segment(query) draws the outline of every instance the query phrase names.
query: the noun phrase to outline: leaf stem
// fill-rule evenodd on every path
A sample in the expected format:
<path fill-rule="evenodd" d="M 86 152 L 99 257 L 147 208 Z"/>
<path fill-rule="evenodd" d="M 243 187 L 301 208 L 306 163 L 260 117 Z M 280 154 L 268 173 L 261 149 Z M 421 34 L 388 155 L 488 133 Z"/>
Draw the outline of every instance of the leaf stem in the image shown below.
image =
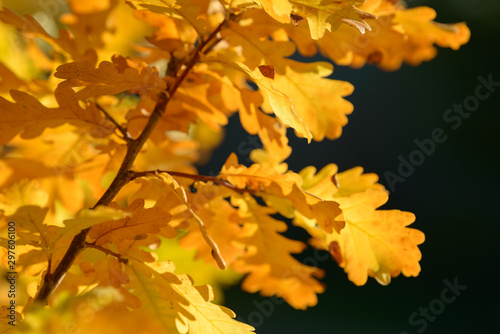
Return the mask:
<path fill-rule="evenodd" d="M 108 249 L 98 245 L 94 243 L 86 243 L 86 247 L 91 248 L 93 248 L 100 251 L 104 253 L 112 256 L 118 259 L 118 261 L 124 263 L 124 264 L 128 264 L 129 259 L 124 258 L 119 254 Z"/>
<path fill-rule="evenodd" d="M 94 103 L 97 108 L 111 121 L 118 131 L 122 134 L 123 138 L 126 142 L 130 142 L 132 139 L 132 138 L 126 129 L 121 126 L 104 108 L 97 103 Z"/>

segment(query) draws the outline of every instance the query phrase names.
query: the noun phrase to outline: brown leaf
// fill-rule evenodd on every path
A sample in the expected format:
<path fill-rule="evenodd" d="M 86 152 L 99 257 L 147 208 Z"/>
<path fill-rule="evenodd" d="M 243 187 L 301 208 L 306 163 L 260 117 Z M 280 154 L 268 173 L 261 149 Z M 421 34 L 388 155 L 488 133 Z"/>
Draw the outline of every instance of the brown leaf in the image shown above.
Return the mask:
<path fill-rule="evenodd" d="M 274 79 L 275 74 L 274 67 L 271 65 L 262 65 L 258 67 L 261 73 L 266 77 L 272 79 Z"/>

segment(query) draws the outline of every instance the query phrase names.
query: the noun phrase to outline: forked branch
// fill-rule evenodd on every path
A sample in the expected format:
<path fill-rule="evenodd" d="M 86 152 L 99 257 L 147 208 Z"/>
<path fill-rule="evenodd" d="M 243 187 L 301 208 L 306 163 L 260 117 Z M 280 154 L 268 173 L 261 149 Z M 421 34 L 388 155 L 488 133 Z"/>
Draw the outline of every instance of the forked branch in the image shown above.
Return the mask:
<path fill-rule="evenodd" d="M 200 41 L 194 50 L 183 71 L 172 86 L 167 91 L 160 93 L 156 106 L 141 134 L 135 139 L 131 139 L 127 141 L 127 151 L 120 168 L 117 174 L 109 187 L 102 196 L 92 208 L 93 209 L 100 205 L 105 206 L 109 205 L 121 189 L 125 185 L 130 181 L 131 176 L 130 172 L 133 164 L 137 156 L 145 143 L 150 136 L 161 117 L 169 102 L 188 74 L 198 61 L 200 53 L 207 52 L 206 46 L 214 40 L 222 28 L 228 23 L 225 19 L 206 39 Z M 62 259 L 53 272 L 47 271 L 41 283 L 41 286 L 35 298 L 35 303 L 47 304 L 48 300 L 74 262 L 77 257 L 88 245 L 86 241 L 90 228 L 83 230 L 74 237 L 68 249 Z M 118 129 L 123 132 L 124 130 Z"/>

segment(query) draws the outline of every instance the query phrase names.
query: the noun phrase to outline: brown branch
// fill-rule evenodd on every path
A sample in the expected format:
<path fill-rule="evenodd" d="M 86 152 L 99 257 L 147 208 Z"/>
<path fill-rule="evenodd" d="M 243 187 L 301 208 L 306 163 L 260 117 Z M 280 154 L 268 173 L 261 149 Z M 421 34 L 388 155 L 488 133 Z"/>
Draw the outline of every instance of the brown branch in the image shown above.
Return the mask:
<path fill-rule="evenodd" d="M 178 177 L 191 179 L 197 181 L 210 181 L 214 183 L 219 185 L 224 186 L 234 191 L 241 193 L 255 193 L 255 191 L 251 189 L 245 188 L 239 188 L 226 181 L 213 176 L 200 175 L 194 174 L 189 174 L 180 172 L 159 170 L 152 170 L 148 171 L 144 171 L 138 172 L 134 171 L 130 171 L 130 181 L 140 177 L 153 176 L 162 173 L 166 173 L 174 177 Z"/>
<path fill-rule="evenodd" d="M 194 51 L 192 56 L 182 74 L 170 88 L 167 92 L 161 92 L 154 110 L 142 132 L 138 137 L 127 142 L 127 151 L 121 166 L 117 174 L 108 188 L 92 209 L 100 205 L 106 206 L 110 204 L 119 191 L 130 181 L 131 174 L 130 173 L 133 163 L 148 138 L 159 121 L 168 103 L 195 64 L 199 60 L 199 55 L 207 44 L 213 39 L 227 22 L 224 20 L 209 36 L 206 40 L 200 42 Z M 41 286 L 35 298 L 35 304 L 47 304 L 49 298 L 60 283 L 78 255 L 87 247 L 86 238 L 91 228 L 82 231 L 74 237 L 67 251 L 53 273 L 47 272 L 43 279 Z"/>
<path fill-rule="evenodd" d="M 111 121 L 116 128 L 122 135 L 123 136 L 122 138 L 127 142 L 129 142 L 133 139 L 132 138 L 128 132 L 101 106 L 97 103 L 94 103 L 97 108 L 104 114 L 107 119 Z"/>
<path fill-rule="evenodd" d="M 112 256 L 118 259 L 118 261 L 124 263 L 124 264 L 128 264 L 129 259 L 124 258 L 119 254 L 101 246 L 97 245 L 94 243 L 86 243 L 86 247 L 91 248 L 93 248 Z"/>
<path fill-rule="evenodd" d="M 208 43 L 214 38 L 215 38 L 222 28 L 228 23 L 225 19 L 224 21 L 220 23 L 215 30 L 211 33 L 207 39 L 199 43 L 197 47 L 194 49 L 193 54 L 185 69 L 181 75 L 169 91 L 169 97 L 173 95 L 173 94 L 178 88 L 181 84 L 189 72 L 199 59 L 199 54 L 203 52 L 203 50 Z"/>
<path fill-rule="evenodd" d="M 138 138 L 127 143 L 127 152 L 120 168 L 117 174 L 109 187 L 98 201 L 92 208 L 93 209 L 100 205 L 108 206 L 114 198 L 125 184 L 129 183 L 129 172 L 135 159 L 161 117 L 162 113 L 168 102 L 166 95 L 163 91 L 159 97 L 157 104 L 147 124 Z M 54 290 L 59 284 L 73 263 L 76 258 L 86 247 L 86 238 L 90 228 L 83 230 L 74 237 L 69 247 L 61 261 L 52 274 L 48 273 L 45 275 L 40 289 L 35 299 L 35 302 L 46 304 L 50 296 Z"/>

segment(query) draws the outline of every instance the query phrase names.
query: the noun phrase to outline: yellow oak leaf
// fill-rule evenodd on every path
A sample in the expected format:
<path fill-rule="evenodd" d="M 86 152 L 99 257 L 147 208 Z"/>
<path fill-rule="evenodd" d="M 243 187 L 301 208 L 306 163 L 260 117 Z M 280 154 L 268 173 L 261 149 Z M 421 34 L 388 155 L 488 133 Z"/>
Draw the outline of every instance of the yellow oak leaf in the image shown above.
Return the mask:
<path fill-rule="evenodd" d="M 251 79 L 259 88 L 264 98 L 281 123 L 294 128 L 299 135 L 308 139 L 309 143 L 312 137 L 311 133 L 304 122 L 297 114 L 294 109 L 291 98 L 274 87 L 274 80 L 262 73 L 261 69 L 257 68 L 252 71 L 245 64 L 238 62 L 233 62 L 220 56 L 215 59 L 205 59 L 205 61 L 212 61 L 223 66 L 238 70 L 248 75 Z"/>
<path fill-rule="evenodd" d="M 115 172 L 119 167 L 119 159 L 123 159 L 126 149 L 126 145 L 119 145 L 108 138 L 98 138 L 105 134 L 100 132 L 99 128 L 91 128 L 89 132 L 85 128 L 77 132 L 74 127 L 67 124 L 53 129 L 48 128 L 39 136 L 32 139 L 23 139 L 18 135 L 8 143 L 11 149 L 5 156 L 4 163 L 6 180 L 0 183 L 3 188 L 21 179 L 37 179 L 42 187 L 49 195 L 48 205 L 54 213 L 56 204 L 59 201 L 70 214 L 74 214 L 80 209 L 86 200 L 94 201 L 102 195 L 104 191 L 102 181 L 103 175 Z M 68 217 L 60 217 L 60 221 Z"/>
<path fill-rule="evenodd" d="M 437 51 L 433 44 L 443 47 L 449 47 L 456 50 L 470 39 L 470 31 L 464 23 L 450 24 L 443 24 L 431 21 L 436 18 L 436 13 L 433 9 L 426 7 L 419 7 L 408 9 L 398 1 L 386 0 L 368 0 L 358 6 L 360 10 L 371 15 L 365 18 L 367 25 L 373 29 L 368 30 L 363 34 L 349 25 L 343 24 L 330 31 L 325 31 L 325 37 L 315 40 L 310 37 L 309 30 L 303 23 L 297 26 L 281 24 L 262 15 L 257 10 L 248 10 L 243 13 L 241 22 L 249 22 L 245 26 L 252 27 L 252 31 L 260 31 L 260 35 L 268 35 L 275 41 L 287 41 L 291 39 L 296 45 L 300 53 L 306 56 L 314 56 L 319 50 L 326 56 L 339 65 L 348 65 L 358 68 L 367 63 L 373 63 L 385 70 L 397 70 L 403 62 L 413 65 L 418 65 L 423 61 L 427 61 L 435 57 Z M 349 24 L 356 24 L 355 21 L 350 21 L 346 18 Z"/>
<path fill-rule="evenodd" d="M 183 200 L 183 197 L 178 195 L 175 190 L 158 177 L 147 177 L 139 178 L 134 181 L 135 186 L 139 185 L 139 189 L 134 192 L 127 201 L 130 203 L 137 199 L 144 198 L 146 207 L 154 207 L 156 206 L 162 208 L 164 211 L 169 212 L 172 218 L 169 224 L 171 226 L 178 229 L 183 229 L 187 227 L 187 221 L 190 217 L 190 213 Z"/>
<path fill-rule="evenodd" d="M 208 69 L 205 64 L 198 65 L 190 72 L 168 104 L 159 122 L 150 138 L 158 145 L 166 140 L 165 132 L 173 130 L 187 133 L 192 125 L 201 121 L 214 131 L 220 132 L 222 126 L 227 124 L 229 116 L 236 111 L 238 106 L 233 97 L 237 92 L 232 83 L 226 76 Z M 144 127 L 154 109 L 155 103 L 154 99 L 142 99 L 136 106 L 127 113 L 128 129 L 132 135 L 139 133 Z"/>
<path fill-rule="evenodd" d="M 328 184 L 335 185 L 336 181 L 331 178 L 335 176 L 337 169 L 335 165 L 329 165 L 314 176 L 314 167 L 309 167 L 300 173 L 305 180 L 304 185 L 307 190 L 316 195 L 333 199 L 339 203 L 345 222 L 345 227 L 338 233 L 326 233 L 315 226 L 315 221 L 296 215 L 294 222 L 303 227 L 313 236 L 311 243 L 318 248 L 328 250 L 332 256 L 346 272 L 350 280 L 357 285 L 365 285 L 368 276 L 375 277 L 380 284 L 388 285 L 392 277 L 396 277 L 401 273 L 406 276 L 417 276 L 420 271 L 419 262 L 422 256 L 417 246 L 425 240 L 423 232 L 406 226 L 414 222 L 415 216 L 411 213 L 398 210 L 376 210 L 388 201 L 388 196 L 381 185 L 375 183 L 379 179 L 373 174 L 361 174 L 362 168 L 357 168 L 337 174 L 338 187 L 331 187 L 326 191 Z"/>
<path fill-rule="evenodd" d="M 464 23 L 452 24 L 444 24 L 433 22 L 436 16 L 436 12 L 432 8 L 426 7 L 419 7 L 397 12 L 393 20 L 397 28 L 401 29 L 407 37 L 407 42 L 404 46 L 404 60 L 411 65 L 417 66 L 423 61 L 427 61 L 435 57 L 437 52 L 433 44 L 443 47 L 449 47 L 454 50 L 458 50 L 460 46 L 468 42 L 470 35 L 470 31 Z"/>
<path fill-rule="evenodd" d="M 66 80 L 59 84 L 62 87 L 85 87 L 74 94 L 75 98 L 83 100 L 92 97 L 104 95 L 112 95 L 127 91 L 144 95 L 155 95 L 166 88 L 166 84 L 159 76 L 158 69 L 147 66 L 131 67 L 132 63 L 127 61 L 121 57 L 113 57 L 113 63 L 106 61 L 101 62 L 97 70 L 89 61 L 67 63 L 59 66 L 54 76 Z"/>
<path fill-rule="evenodd" d="M 303 188 L 312 193 L 323 198 L 344 197 L 369 189 L 376 189 L 385 190 L 382 185 L 377 183 L 378 179 L 378 175 L 371 173 L 363 173 L 363 168 L 359 167 L 355 167 L 338 174 L 338 167 L 334 164 L 328 164 L 319 171 L 313 166 L 309 166 L 300 171 L 299 174 L 303 179 Z M 341 189 L 337 186 L 341 184 Z"/>
<path fill-rule="evenodd" d="M 203 221 L 196 213 L 192 208 L 188 200 L 184 187 L 179 184 L 172 176 L 166 173 L 155 175 L 166 184 L 174 191 L 172 192 L 182 204 L 184 204 L 187 209 L 190 216 L 195 220 L 202 235 L 207 244 L 209 245 L 212 250 L 211 253 L 218 266 L 222 269 L 226 269 L 226 263 L 220 251 L 219 247 L 212 237 L 208 233 L 205 225 Z"/>
<path fill-rule="evenodd" d="M 175 262 L 175 272 L 179 274 L 189 274 L 197 284 L 208 284 L 215 290 L 215 296 L 214 303 L 221 304 L 225 301 L 224 295 L 227 287 L 237 284 L 241 281 L 243 275 L 238 273 L 231 269 L 230 263 L 232 260 L 230 254 L 226 254 L 224 247 L 221 244 L 221 251 L 229 263 L 227 270 L 220 270 L 213 260 L 210 253 L 210 249 L 198 231 L 194 228 L 189 230 L 188 234 L 180 239 L 168 239 L 162 238 L 161 243 L 153 252 L 158 255 L 157 261 L 162 262 L 168 260 Z M 192 241 L 198 246 L 192 249 L 189 244 L 182 241 L 192 234 L 194 240 Z M 210 230 L 210 221 L 206 220 L 208 228 Z M 185 247 L 179 244 L 183 243 Z M 235 243 L 233 239 L 232 243 Z"/>
<path fill-rule="evenodd" d="M 240 104 L 239 111 L 240 121 L 243 127 L 249 134 L 258 135 L 263 145 L 263 149 L 256 149 L 252 151 L 250 156 L 253 161 L 267 167 L 273 167 L 280 171 L 288 169 L 286 164 L 281 165 L 281 162 L 287 159 L 290 155 L 292 150 L 288 143 L 288 139 L 286 135 L 286 128 L 279 123 L 276 119 L 262 112 L 258 108 L 262 103 L 262 97 L 258 92 L 242 89 L 240 92 Z"/>
<path fill-rule="evenodd" d="M 337 198 L 343 210 L 346 221 L 346 227 L 340 234 L 339 246 L 345 260 L 344 270 L 348 273 L 348 278 L 357 285 L 365 285 L 368 275 L 375 277 L 381 284 L 385 285 L 389 283 L 391 277 L 395 277 L 402 273 L 406 276 L 417 276 L 420 271 L 420 264 L 421 254 L 417 246 L 424 242 L 424 234 L 418 230 L 405 227 L 414 222 L 415 217 L 412 213 L 396 210 L 375 210 L 387 201 L 388 197 L 386 192 L 379 190 L 367 190 L 367 191 L 342 198 Z"/>
<path fill-rule="evenodd" d="M 300 63 L 290 60 L 285 61 L 286 70 L 285 75 L 276 77 L 275 87 L 290 96 L 294 96 L 292 100 L 298 114 L 305 122 L 314 136 L 314 140 L 319 141 L 323 140 L 324 138 L 333 139 L 340 137 L 342 131 L 342 127 L 347 124 L 347 119 L 346 115 L 350 114 L 353 110 L 352 104 L 342 98 L 349 95 L 353 92 L 353 86 L 347 82 L 336 80 L 326 79 L 333 71 L 331 65 L 323 62 L 313 63 Z"/>
<path fill-rule="evenodd" d="M 249 333 L 254 330 L 251 326 L 239 322 L 233 319 L 236 314 L 227 308 L 211 303 L 214 297 L 212 288 L 208 285 L 202 286 L 194 286 L 191 278 L 186 275 L 177 275 L 173 273 L 174 268 L 171 263 L 157 262 L 146 264 L 135 262 L 128 268 L 132 286 L 141 286 L 141 289 L 152 292 L 144 299 L 154 303 L 157 299 L 156 295 L 161 297 L 157 305 L 165 305 L 165 308 L 155 307 L 157 314 L 164 320 L 165 328 L 174 328 L 180 333 L 205 333 L 209 331 L 213 333 Z M 157 286 L 150 286 L 151 278 Z"/>
<path fill-rule="evenodd" d="M 364 3 L 364 0 L 352 0 L 332 1 L 314 0 L 310 1 L 300 0 L 290 0 L 292 7 L 292 14 L 308 21 L 311 36 L 314 40 L 321 39 L 324 35 L 326 30 L 330 31 L 334 30 L 343 22 L 353 26 L 362 33 L 371 29 L 364 19 L 375 18 L 371 14 L 364 12 L 354 6 Z"/>
<path fill-rule="evenodd" d="M 26 253 L 19 256 L 19 264 L 25 273 L 36 275 L 43 269 L 47 260 L 51 259 L 53 266 L 58 264 L 70 243 L 72 238 L 82 230 L 99 223 L 112 219 L 122 218 L 126 214 L 117 210 L 105 207 L 99 207 L 94 210 L 84 210 L 79 212 L 75 219 L 65 220 L 66 228 L 62 228 L 58 226 L 49 225 L 46 218 L 49 210 L 46 204 L 49 197 L 46 191 L 39 186 L 39 182 L 33 181 L 21 180 L 4 189 L 0 196 L 0 209 L 9 221 L 16 221 L 16 234 L 18 238 L 17 245 L 31 245 Z"/>
<path fill-rule="evenodd" d="M 75 218 L 66 220 L 64 222 L 65 227 L 62 232 L 61 236 L 73 236 L 79 233 L 80 231 L 105 222 L 111 220 L 117 220 L 122 219 L 131 215 L 129 212 L 123 211 L 113 207 L 98 206 L 94 209 L 83 209 L 78 212 Z"/>
<path fill-rule="evenodd" d="M 190 203 L 193 203 L 192 208 L 205 224 L 208 234 L 212 236 L 214 240 L 219 246 L 222 256 L 229 265 L 245 253 L 244 245 L 236 241 L 246 234 L 245 229 L 241 225 L 240 218 L 236 209 L 231 206 L 223 197 L 227 197 L 230 193 L 229 189 L 211 184 L 203 184 L 196 185 L 197 192 L 190 197 Z M 195 222 L 191 222 L 189 228 L 189 233 L 180 239 L 180 245 L 187 249 L 197 249 L 196 257 L 204 260 L 208 263 L 214 264 L 210 248 L 205 241 Z"/>
<path fill-rule="evenodd" d="M 264 296 L 277 296 L 283 298 L 294 308 L 301 309 L 316 305 L 317 301 L 316 294 L 324 292 L 324 287 L 317 279 L 323 277 L 323 270 L 302 264 L 291 255 L 302 252 L 306 247 L 305 243 L 288 239 L 281 235 L 287 228 L 286 224 L 269 216 L 277 212 L 272 209 L 259 205 L 250 195 L 243 198 L 232 197 L 232 204 L 238 207 L 239 216 L 246 229 L 250 229 L 251 235 L 237 240 L 248 247 L 247 253 L 235 260 L 231 267 L 236 271 L 242 273 L 248 273 L 242 284 L 243 289 L 252 293 L 259 291 Z"/>
<path fill-rule="evenodd" d="M 245 62 L 250 67 L 262 65 L 272 65 L 275 71 L 275 79 L 264 78 L 272 83 L 272 87 L 291 99 L 291 103 L 294 113 L 305 125 L 312 135 L 314 140 L 320 141 L 325 138 L 334 139 L 340 136 L 342 127 L 347 123 L 347 115 L 353 111 L 352 104 L 342 98 L 351 94 L 354 88 L 350 83 L 326 78 L 333 72 L 332 66 L 324 62 L 302 63 L 285 58 L 293 54 L 295 48 L 292 42 L 286 41 L 270 41 L 267 37 L 267 32 L 252 31 L 248 33 L 247 28 L 234 24 L 230 24 L 231 31 L 224 31 L 231 46 L 241 46 Z M 279 114 L 272 108 L 282 123 L 291 126 L 299 133 L 299 128 L 283 121 Z M 262 107 L 267 111 L 266 106 Z"/>
<path fill-rule="evenodd" d="M 156 234 L 163 228 L 167 226 L 171 218 L 170 214 L 157 207 L 144 209 L 144 200 L 137 199 L 124 210 L 131 216 L 116 220 L 107 221 L 92 227 L 89 233 L 89 237 L 94 240 L 93 243 L 100 246 L 111 243 L 119 244 L 123 240 L 137 240 L 144 239 L 143 234 Z M 175 230 L 171 229 L 172 236 L 176 235 Z M 115 204 L 115 208 L 119 207 Z"/>
<path fill-rule="evenodd" d="M 175 76 L 179 70 L 183 59 L 189 56 L 190 47 L 195 41 L 198 36 L 191 28 L 188 22 L 181 20 L 176 20 L 163 14 L 156 13 L 145 10 L 134 10 L 134 16 L 139 20 L 150 26 L 155 28 L 152 36 L 147 36 L 146 40 L 153 45 L 153 47 L 143 46 L 134 46 L 145 55 L 142 59 L 148 63 L 152 63 L 158 61 L 168 60 L 166 74 Z"/>
<path fill-rule="evenodd" d="M 272 17 L 276 20 L 282 23 L 290 23 L 290 14 L 292 11 L 292 7 L 289 0 L 279 0 L 275 1 L 271 0 L 257 0 L 255 2 L 262 6 L 263 9 Z"/>
<path fill-rule="evenodd" d="M 396 70 L 400 68 L 403 62 L 413 65 L 418 65 L 424 61 L 429 61 L 438 54 L 434 44 L 443 47 L 449 47 L 456 50 L 470 39 L 470 31 L 464 23 L 450 24 L 441 24 L 433 21 L 437 14 L 433 9 L 426 7 L 419 7 L 407 9 L 392 1 L 385 0 L 383 1 L 367 1 L 366 10 L 377 15 L 378 19 L 367 19 L 368 23 L 373 27 L 373 31 L 369 32 L 362 36 L 358 35 L 356 31 L 345 26 L 341 26 L 335 31 L 326 33 L 326 38 L 316 41 L 323 53 L 338 64 L 360 67 L 367 63 L 375 63 L 384 70 Z M 304 43 L 296 38 L 295 43 Z M 308 49 L 304 45 L 299 49 Z"/>
<path fill-rule="evenodd" d="M 131 290 L 136 298 L 140 301 L 140 310 L 149 314 L 160 325 L 160 332 L 171 333 L 180 333 L 176 324 L 176 319 L 178 312 L 173 306 L 173 302 L 162 297 L 159 293 L 158 285 L 152 278 L 151 274 L 147 272 L 145 273 L 132 267 L 129 271 L 130 282 L 126 287 Z M 172 273 L 175 267 L 172 262 Z M 165 260 L 164 264 L 169 263 Z"/>
<path fill-rule="evenodd" d="M 37 333 L 64 332 L 68 330 L 68 323 L 70 323 L 72 330 L 84 333 L 106 334 L 115 333 L 160 333 L 163 329 L 153 315 L 140 309 L 129 309 L 124 301 L 123 292 L 110 286 L 94 288 L 90 291 L 79 295 L 60 294 L 52 301 L 50 309 L 35 305 L 27 312 L 28 316 L 23 320 L 23 326 L 16 333 Z"/>
<path fill-rule="evenodd" d="M 315 219 L 321 228 L 330 234 L 334 228 L 338 233 L 343 227 L 345 222 L 337 219 L 341 212 L 338 203 L 332 200 L 325 200 L 301 189 L 302 181 L 300 175 L 290 172 L 283 174 L 278 173 L 273 167 L 266 167 L 256 164 L 249 167 L 239 165 L 236 156 L 233 152 L 228 159 L 220 172 L 219 177 L 227 181 L 241 189 L 247 188 L 256 194 L 261 196 L 283 215 L 288 218 L 292 218 L 296 210 L 310 219 Z"/>
<path fill-rule="evenodd" d="M 363 167 L 355 167 L 348 170 L 341 172 L 336 175 L 338 184 L 342 185 L 335 194 L 335 197 L 346 197 L 353 194 L 362 192 L 368 189 L 375 189 L 384 190 L 384 186 L 378 183 L 378 176 L 373 173 L 363 173 Z"/>
<path fill-rule="evenodd" d="M 24 239 L 30 244 L 36 247 L 39 247 L 46 251 L 50 246 L 48 241 L 47 230 L 47 225 L 43 225 L 44 220 L 48 210 L 48 208 L 42 208 L 38 206 L 24 205 L 19 207 L 13 215 L 8 217 L 9 221 L 12 221 L 16 223 L 16 233 L 19 238 Z"/>
<path fill-rule="evenodd" d="M 104 137 L 112 133 L 113 129 L 113 125 L 101 115 L 98 109 L 92 103 L 87 103 L 86 108 L 83 108 L 79 105 L 74 93 L 70 88 L 60 86 L 55 90 L 55 95 L 59 105 L 57 108 L 47 108 L 33 96 L 21 91 L 11 90 L 11 96 L 15 102 L 11 102 L 0 96 L 0 107 L 3 111 L 0 115 L 0 144 L 4 144 L 13 138 L 16 134 L 21 133 L 21 138 L 33 138 L 39 136 L 45 128 L 53 128 L 68 123 L 89 129 L 94 129 L 94 132 L 97 136 Z"/>
<path fill-rule="evenodd" d="M 164 118 L 165 122 L 171 122 L 174 117 L 179 119 L 183 118 L 193 123 L 200 121 L 204 123 L 215 131 L 220 131 L 221 125 L 226 125 L 228 121 L 228 116 L 232 114 L 236 109 L 237 105 L 228 97 L 235 94 L 236 90 L 228 78 L 215 72 L 206 69 L 206 65 L 195 67 L 192 73 L 188 75 L 185 82 L 180 86 L 171 102 L 165 111 Z"/>
<path fill-rule="evenodd" d="M 316 40 L 323 37 L 326 30 L 330 31 L 334 30 L 343 22 L 352 25 L 362 33 L 370 29 L 369 25 L 363 20 L 367 18 L 373 18 L 374 16 L 358 9 L 354 6 L 362 4 L 365 0 L 346 0 L 338 1 L 310 0 L 306 1 L 302 0 L 281 0 L 277 1 L 263 0 L 258 0 L 257 3 L 260 4 L 269 15 L 281 23 L 288 23 L 292 22 L 294 25 L 298 25 L 305 19 L 308 23 L 311 37 Z"/>

